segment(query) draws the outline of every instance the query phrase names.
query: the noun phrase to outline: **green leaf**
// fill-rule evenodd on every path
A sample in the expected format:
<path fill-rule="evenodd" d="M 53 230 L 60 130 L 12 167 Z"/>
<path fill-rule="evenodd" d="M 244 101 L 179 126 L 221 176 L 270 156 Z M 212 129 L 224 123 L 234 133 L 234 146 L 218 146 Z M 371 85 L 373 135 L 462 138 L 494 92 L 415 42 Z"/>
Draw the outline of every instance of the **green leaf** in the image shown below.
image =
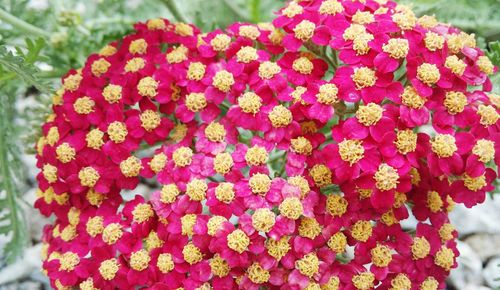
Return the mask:
<path fill-rule="evenodd" d="M 488 46 L 489 50 L 488 48 L 487 54 L 491 61 L 492 61 L 494 65 L 499 66 L 500 66 L 500 41 L 495 41 L 497 42 L 490 42 Z"/>

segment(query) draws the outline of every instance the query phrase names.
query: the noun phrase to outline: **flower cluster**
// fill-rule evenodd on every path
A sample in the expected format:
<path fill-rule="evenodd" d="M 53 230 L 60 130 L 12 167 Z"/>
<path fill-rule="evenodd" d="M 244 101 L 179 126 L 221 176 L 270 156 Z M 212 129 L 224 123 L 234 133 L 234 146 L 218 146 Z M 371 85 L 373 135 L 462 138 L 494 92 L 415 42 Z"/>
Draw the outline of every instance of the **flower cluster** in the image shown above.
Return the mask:
<path fill-rule="evenodd" d="M 55 216 L 55 222 L 44 229 L 43 267 L 55 289 L 135 289 L 140 286 L 155 289 L 367 289 L 428 290 L 443 289 L 450 270 L 457 265 L 456 231 L 447 216 L 456 202 L 470 207 L 482 202 L 486 192 L 493 190 L 500 149 L 500 96 L 491 93 L 490 75 L 497 70 L 477 46 L 473 37 L 430 16 L 416 17 L 409 8 L 389 0 L 295 0 L 279 11 L 273 24 L 233 24 L 227 29 L 203 33 L 194 26 L 155 18 L 135 26 L 136 32 L 108 45 L 88 59 L 83 69 L 69 71 L 53 100 L 53 113 L 43 126 L 43 135 L 37 144 L 39 195 L 36 205 L 42 214 Z M 133 192 L 141 181 L 158 189 L 144 196 Z M 418 221 L 415 231 L 406 231 L 400 223 L 413 215 Z"/>

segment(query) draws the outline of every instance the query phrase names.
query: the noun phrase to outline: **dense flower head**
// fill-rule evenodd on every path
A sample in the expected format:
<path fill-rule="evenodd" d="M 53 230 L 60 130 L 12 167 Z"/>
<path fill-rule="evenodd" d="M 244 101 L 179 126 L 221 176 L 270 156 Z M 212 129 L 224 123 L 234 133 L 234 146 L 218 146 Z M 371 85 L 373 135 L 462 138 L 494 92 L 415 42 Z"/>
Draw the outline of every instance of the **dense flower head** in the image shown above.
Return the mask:
<path fill-rule="evenodd" d="M 136 31 L 92 54 L 82 69 L 68 71 L 54 100 L 53 113 L 42 127 L 43 135 L 37 143 L 39 197 L 35 205 L 45 216 L 55 215 L 54 223 L 44 228 L 43 268 L 55 289 L 133 289 L 140 287 L 155 289 L 441 289 L 458 256 L 455 229 L 447 216 L 457 202 L 471 207 L 484 201 L 486 193 L 492 191 L 500 154 L 499 97 L 493 93 L 489 76 L 497 70 L 468 34 L 428 16 L 418 17 L 406 6 L 387 0 L 294 0 L 280 10 L 272 24 L 235 23 L 227 29 L 203 33 L 195 26 L 156 18 L 136 25 Z M 408 231 L 400 224 L 412 215 L 419 221 L 415 231 Z M 141 195 L 136 191 L 140 182 L 147 183 L 152 191 Z"/>

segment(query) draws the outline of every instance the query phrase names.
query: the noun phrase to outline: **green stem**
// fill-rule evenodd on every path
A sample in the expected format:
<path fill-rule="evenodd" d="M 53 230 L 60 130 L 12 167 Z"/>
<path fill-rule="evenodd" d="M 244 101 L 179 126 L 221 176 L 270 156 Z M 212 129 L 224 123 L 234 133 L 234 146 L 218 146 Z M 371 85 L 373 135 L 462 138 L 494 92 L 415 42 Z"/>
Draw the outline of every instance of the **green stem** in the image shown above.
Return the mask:
<path fill-rule="evenodd" d="M 181 13 L 180 12 L 175 2 L 175 0 L 163 0 L 163 2 L 176 21 L 181 22 L 187 23 L 189 22 L 185 16 Z"/>
<path fill-rule="evenodd" d="M 252 20 L 255 24 L 256 23 L 260 22 L 260 0 L 252 0 L 251 3 L 251 10 Z"/>
<path fill-rule="evenodd" d="M 7 23 L 11 24 L 12 26 L 29 34 L 46 38 L 50 38 L 50 33 L 32 25 L 26 22 L 25 21 L 14 16 L 4 10 L 0 8 L 0 20 Z"/>

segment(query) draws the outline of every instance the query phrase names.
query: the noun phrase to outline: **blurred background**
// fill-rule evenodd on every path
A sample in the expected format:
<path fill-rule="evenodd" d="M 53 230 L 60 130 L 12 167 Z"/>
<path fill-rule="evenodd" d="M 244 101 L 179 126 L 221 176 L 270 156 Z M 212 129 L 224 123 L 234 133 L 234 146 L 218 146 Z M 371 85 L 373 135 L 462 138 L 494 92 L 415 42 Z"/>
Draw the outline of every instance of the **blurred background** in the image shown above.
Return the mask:
<path fill-rule="evenodd" d="M 98 50 L 105 44 L 130 32 L 135 22 L 157 17 L 162 17 L 184 22 L 192 22 L 205 31 L 226 26 L 234 21 L 263 22 L 272 20 L 274 11 L 283 6 L 285 0 L 87 0 L 0 0 L 0 289 L 49 289 L 46 280 L 39 270 L 41 265 L 39 244 L 43 225 L 51 221 L 42 217 L 32 206 L 36 198 L 36 170 L 33 146 L 40 131 L 40 125 L 50 111 L 51 94 L 59 84 L 59 78 L 71 68 L 80 68 L 89 54 Z M 486 203 L 468 211 L 459 206 L 452 214 L 452 220 L 460 232 L 460 251 L 459 268 L 453 271 L 449 283 L 449 289 L 462 289 L 475 290 L 500 289 L 500 196 L 491 195 Z M 450 23 L 470 33 L 475 33 L 480 47 L 488 51 L 488 55 L 496 65 L 500 65 L 500 0 L 403 0 L 399 2 L 412 5 L 418 15 L 433 14 L 442 22 Z M 500 92 L 500 75 L 494 77 L 495 90 Z M 409 220 L 406 226 L 412 228 L 413 222 Z"/>

